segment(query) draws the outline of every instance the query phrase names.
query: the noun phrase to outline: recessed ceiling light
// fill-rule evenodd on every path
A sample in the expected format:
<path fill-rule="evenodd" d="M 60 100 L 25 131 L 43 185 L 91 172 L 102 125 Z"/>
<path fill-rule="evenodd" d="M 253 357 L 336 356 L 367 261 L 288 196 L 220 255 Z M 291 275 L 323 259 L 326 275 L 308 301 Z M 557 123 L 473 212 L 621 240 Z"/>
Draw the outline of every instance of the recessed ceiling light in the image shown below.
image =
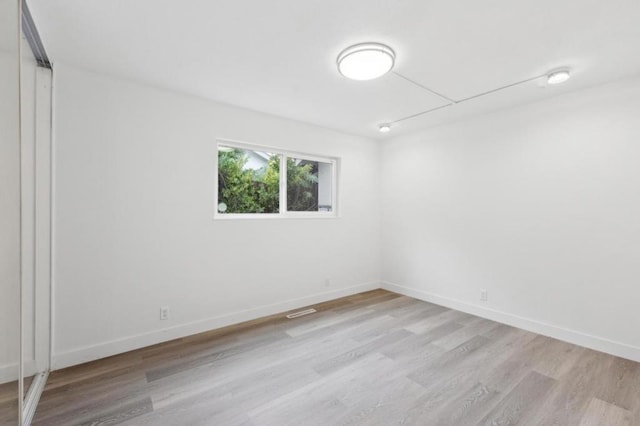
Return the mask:
<path fill-rule="evenodd" d="M 377 43 L 361 43 L 347 48 L 338 55 L 337 64 L 339 72 L 346 77 L 355 80 L 371 80 L 380 77 L 388 72 L 393 68 L 395 59 L 395 53 L 391 48 L 385 45 Z"/>
<path fill-rule="evenodd" d="M 379 131 L 382 133 L 386 133 L 390 132 L 391 128 L 391 126 L 392 125 L 384 123 L 386 124 L 380 124 L 379 127 Z"/>
<path fill-rule="evenodd" d="M 547 79 L 548 84 L 549 84 L 553 85 L 562 83 L 566 81 L 570 78 L 570 71 L 566 69 L 562 69 L 564 70 L 559 70 L 552 72 L 548 74 Z"/>

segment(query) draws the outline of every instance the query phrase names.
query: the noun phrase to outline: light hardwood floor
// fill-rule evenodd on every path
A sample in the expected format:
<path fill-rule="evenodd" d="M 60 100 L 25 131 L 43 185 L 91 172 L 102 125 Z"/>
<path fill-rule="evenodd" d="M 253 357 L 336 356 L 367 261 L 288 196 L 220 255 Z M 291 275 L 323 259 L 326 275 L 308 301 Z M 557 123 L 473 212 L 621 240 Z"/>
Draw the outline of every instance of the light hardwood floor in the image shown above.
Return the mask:
<path fill-rule="evenodd" d="M 16 382 L 9 383 L 0 384 L 0 425 L 14 425 L 18 423 L 18 383 Z"/>
<path fill-rule="evenodd" d="M 14 425 L 18 423 L 18 413 L 19 407 L 18 396 L 19 390 L 18 381 L 8 383 L 0 384 L 0 425 Z M 24 395 L 26 395 L 32 382 L 33 382 L 34 376 L 24 377 L 23 384 Z"/>
<path fill-rule="evenodd" d="M 36 413 L 35 425 L 115 424 L 140 425 L 564 425 L 640 425 L 640 364 L 378 289 L 315 306 L 319 313 L 291 320 L 279 315 L 158 345 L 52 373 Z"/>

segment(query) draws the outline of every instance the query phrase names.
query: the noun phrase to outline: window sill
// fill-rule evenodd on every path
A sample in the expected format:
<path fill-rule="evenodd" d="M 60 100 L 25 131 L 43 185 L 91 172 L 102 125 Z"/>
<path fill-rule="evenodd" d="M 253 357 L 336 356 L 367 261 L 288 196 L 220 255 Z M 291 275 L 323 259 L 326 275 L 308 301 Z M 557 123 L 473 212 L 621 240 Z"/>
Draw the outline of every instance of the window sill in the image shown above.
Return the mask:
<path fill-rule="evenodd" d="M 339 215 L 333 212 L 329 213 L 303 212 L 297 212 L 295 213 L 289 212 L 285 214 L 216 214 L 213 216 L 213 220 L 268 220 L 299 219 L 310 219 L 314 220 L 319 219 L 338 219 Z"/>

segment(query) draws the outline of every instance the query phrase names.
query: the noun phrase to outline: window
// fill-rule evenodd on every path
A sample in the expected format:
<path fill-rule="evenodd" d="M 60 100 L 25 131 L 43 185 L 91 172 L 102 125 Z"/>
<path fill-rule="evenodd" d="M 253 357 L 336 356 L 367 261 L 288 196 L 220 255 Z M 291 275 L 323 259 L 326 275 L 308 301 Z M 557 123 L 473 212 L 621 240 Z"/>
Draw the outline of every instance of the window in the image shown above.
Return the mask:
<path fill-rule="evenodd" d="M 280 155 L 269 152 L 235 148 L 236 147 L 219 146 L 218 151 L 218 212 L 230 214 L 263 213 L 279 213 L 279 191 Z"/>
<path fill-rule="evenodd" d="M 336 159 L 282 151 L 275 149 L 221 141 L 217 145 L 217 171 L 216 218 L 299 217 L 336 217 Z"/>
<path fill-rule="evenodd" d="M 333 164 L 329 162 L 307 160 L 302 158 L 287 157 L 287 211 L 313 211 L 330 212 L 333 210 L 332 194 L 332 174 Z"/>

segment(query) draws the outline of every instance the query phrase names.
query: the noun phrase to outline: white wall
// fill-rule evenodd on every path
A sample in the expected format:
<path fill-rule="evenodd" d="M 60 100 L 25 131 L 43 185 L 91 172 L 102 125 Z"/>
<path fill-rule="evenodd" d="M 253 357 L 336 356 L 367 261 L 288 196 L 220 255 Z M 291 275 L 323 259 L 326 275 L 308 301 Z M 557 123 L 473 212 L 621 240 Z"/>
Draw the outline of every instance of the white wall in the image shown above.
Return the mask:
<path fill-rule="evenodd" d="M 603 350 L 640 360 L 640 281 L 640 78 L 576 92 L 400 138 L 383 144 L 383 279 L 388 288 Z M 481 289 L 488 289 L 489 302 L 479 302 Z"/>
<path fill-rule="evenodd" d="M 80 70 L 57 64 L 55 87 L 55 313 L 54 368 L 58 368 L 169 339 L 376 287 L 382 275 L 384 287 L 640 361 L 639 309 L 640 218 L 640 120 L 640 78 L 572 93 L 384 142 L 381 148 L 373 141 Z M 212 220 L 216 137 L 341 158 L 339 220 Z M 160 306 L 170 306 L 171 320 L 159 321 Z M 488 289 L 489 301 L 479 302 L 480 289 Z"/>
<path fill-rule="evenodd" d="M 370 140 L 211 102 L 68 67 L 57 63 L 54 75 L 55 147 L 54 179 L 55 281 L 54 367 L 60 367 L 200 331 L 379 286 L 380 269 L 378 194 L 378 145 Z M 339 183 L 340 219 L 213 220 L 215 138 L 224 138 L 304 152 L 341 157 L 341 170 Z M 159 321 L 159 307 L 170 306 L 171 320 Z M 325 279 L 330 277 L 332 286 L 325 286 Z"/>

